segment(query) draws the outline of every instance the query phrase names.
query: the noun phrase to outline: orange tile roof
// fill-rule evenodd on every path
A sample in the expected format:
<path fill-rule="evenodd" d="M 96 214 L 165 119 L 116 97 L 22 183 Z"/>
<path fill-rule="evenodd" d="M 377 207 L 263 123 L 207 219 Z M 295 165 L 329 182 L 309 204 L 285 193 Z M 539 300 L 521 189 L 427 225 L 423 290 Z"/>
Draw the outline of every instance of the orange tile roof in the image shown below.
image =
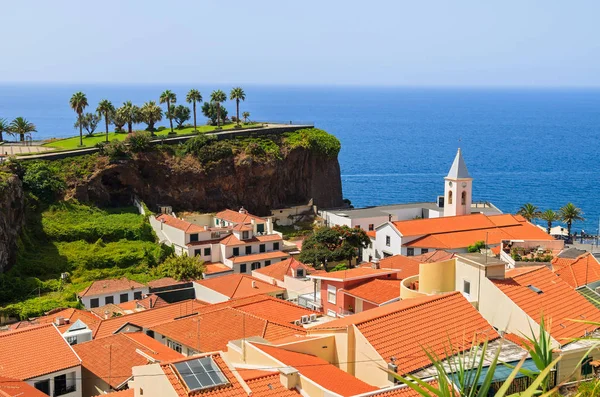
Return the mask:
<path fill-rule="evenodd" d="M 134 397 L 135 395 L 135 389 L 126 389 L 120 391 L 112 392 L 95 396 L 98 397 Z"/>
<path fill-rule="evenodd" d="M 442 358 L 450 340 L 455 350 L 464 351 L 471 347 L 473 339 L 477 334 L 479 341 L 496 339 L 500 337 L 493 328 L 459 292 L 402 300 L 307 329 L 310 336 L 312 330 L 335 328 L 345 328 L 354 324 L 377 352 L 389 363 L 390 357 L 396 357 L 399 373 L 410 373 L 432 365 L 422 347 L 432 350 Z"/>
<path fill-rule="evenodd" d="M 100 338 L 108 336 L 112 334 L 124 325 L 128 323 L 148 328 L 150 326 L 159 323 L 172 320 L 175 318 L 191 314 L 197 312 L 202 307 L 207 305 L 194 300 L 189 300 L 172 304 L 165 306 L 110 318 L 101 322 L 93 337 Z"/>
<path fill-rule="evenodd" d="M 219 310 L 204 313 L 160 324 L 150 328 L 155 332 L 200 352 L 225 350 L 229 341 L 255 336 L 262 337 L 269 341 L 296 334 L 305 334 L 305 330 L 301 327 L 280 323 L 274 320 L 268 320 L 234 308 L 227 307 Z"/>
<path fill-rule="evenodd" d="M 560 259 L 560 261 L 556 261 L 556 265 L 554 265 L 555 261 L 553 259 L 553 269 L 555 273 L 572 287 L 575 288 L 600 280 L 600 264 L 596 258 L 590 253 L 586 253 L 569 262 L 563 260 L 566 258 L 553 258 L 556 259 Z"/>
<path fill-rule="evenodd" d="M 263 299 L 252 302 L 240 302 L 231 306 L 248 313 L 253 314 L 262 318 L 271 319 L 286 323 L 292 323 L 296 320 L 298 320 L 304 315 L 316 314 L 320 316 L 320 313 L 274 297 L 266 295 L 261 295 Z"/>
<path fill-rule="evenodd" d="M 142 284 L 128 279 L 124 277 L 120 279 L 116 279 L 102 280 L 94 281 L 90 286 L 83 291 L 79 293 L 80 298 L 81 297 L 99 295 L 105 294 L 109 294 L 122 291 L 126 291 L 146 287 Z"/>
<path fill-rule="evenodd" d="M 268 376 L 276 374 L 279 375 L 279 371 L 275 370 L 263 370 L 244 368 L 236 368 L 237 373 L 241 376 L 244 381 L 248 381 L 249 380 Z"/>
<path fill-rule="evenodd" d="M 525 337 L 518 335 L 514 333 L 507 333 L 503 335 L 504 339 L 509 341 L 521 347 L 526 348 L 526 347 L 531 345 L 531 343 Z"/>
<path fill-rule="evenodd" d="M 155 218 L 156 220 L 174 228 L 184 231 L 186 233 L 196 233 L 205 231 L 205 228 L 203 226 L 197 225 L 181 219 L 176 218 L 171 215 L 166 214 L 162 214 Z"/>
<path fill-rule="evenodd" d="M 545 266 L 532 267 L 530 271 L 515 275 L 512 269 L 506 272 L 506 279 L 500 280 L 491 280 L 498 288 L 535 321 L 539 324 L 543 315 L 551 324 L 550 334 L 562 345 L 569 343 L 569 338 L 583 337 L 587 331 L 592 331 L 598 327 L 575 322 L 569 320 L 573 319 L 600 322 L 600 311 L 559 277 Z M 543 291 L 539 293 L 532 290 L 527 286 L 533 286 Z"/>
<path fill-rule="evenodd" d="M 291 366 L 298 370 L 301 375 L 320 385 L 324 388 L 334 393 L 344 396 L 352 396 L 358 394 L 371 392 L 378 389 L 343 371 L 334 365 L 318 357 L 312 355 L 294 352 L 271 346 L 256 343 L 252 343 L 252 345 L 286 366 Z"/>
<path fill-rule="evenodd" d="M 233 269 L 232 269 L 220 262 L 205 262 L 204 265 L 205 269 L 204 274 L 214 274 L 226 272 L 233 272 Z"/>
<path fill-rule="evenodd" d="M 373 239 L 377 238 L 376 237 L 376 232 L 375 230 L 371 230 L 366 232 L 367 236 Z"/>
<path fill-rule="evenodd" d="M 181 358 L 182 355 L 142 333 L 136 333 L 130 334 L 120 333 L 108 337 L 74 345 L 73 348 L 82 360 L 82 366 L 93 374 L 107 383 L 113 388 L 121 387 L 132 375 L 132 367 L 141 366 L 153 362 L 147 358 L 150 357 L 157 361 L 168 361 Z M 142 356 L 137 351 L 142 352 L 149 357 Z"/>
<path fill-rule="evenodd" d="M 292 270 L 304 269 L 305 274 L 309 273 L 312 268 L 298 261 L 295 258 L 291 257 L 290 258 L 253 271 L 260 274 L 271 277 L 278 280 L 283 281 L 285 276 L 293 277 Z"/>
<path fill-rule="evenodd" d="M 68 321 L 68 324 L 56 327 L 62 332 L 69 328 L 72 324 L 78 320 L 80 320 L 84 323 L 93 331 L 96 329 L 101 321 L 100 317 L 93 313 L 88 311 L 72 308 L 67 308 L 65 309 L 60 309 L 49 312 L 44 316 L 36 318 L 32 320 L 27 320 L 16 323 L 9 326 L 9 329 L 14 330 L 37 325 L 54 323 L 57 317 L 62 317 Z"/>
<path fill-rule="evenodd" d="M 157 307 L 163 307 L 168 305 L 169 303 L 167 302 L 159 296 L 154 294 L 149 294 L 146 298 L 136 301 L 132 301 L 136 303 L 136 306 L 141 307 L 145 309 L 151 309 Z"/>
<path fill-rule="evenodd" d="M 470 215 L 465 215 L 433 218 L 399 221 L 392 222 L 398 231 L 404 236 L 412 236 L 425 235 L 433 233 L 442 233 L 463 231 L 490 228 L 496 227 L 496 224 L 491 220 L 492 216 L 489 217 L 483 214 L 472 214 Z M 514 220 L 513 224 L 517 225 L 518 221 Z"/>
<path fill-rule="evenodd" d="M 256 376 L 245 381 L 252 391 L 252 397 L 275 397 L 279 396 L 286 397 L 297 397 L 301 396 L 300 392 L 296 389 L 288 389 L 281 384 L 279 373 L 259 371 L 265 373 L 261 376 Z"/>
<path fill-rule="evenodd" d="M 168 277 L 164 277 L 159 279 L 148 282 L 147 285 L 151 288 L 160 288 L 179 285 L 187 283 L 187 281 L 183 280 L 179 281 L 174 279 L 175 278 Z"/>
<path fill-rule="evenodd" d="M 253 277 L 241 274 L 231 274 L 219 277 L 218 277 L 195 281 L 198 284 L 215 291 L 230 298 L 238 298 L 261 294 L 274 293 L 284 293 L 285 289 L 273 285 Z"/>
<path fill-rule="evenodd" d="M 413 276 L 418 275 L 419 273 L 420 262 L 412 257 L 409 257 L 401 255 L 394 255 L 380 260 L 379 265 L 381 269 L 394 269 L 400 271 L 398 275 L 402 279 Z"/>
<path fill-rule="evenodd" d="M 219 353 L 212 353 L 186 358 L 181 360 L 173 361 L 169 363 L 161 364 L 161 368 L 167 377 L 178 397 L 184 397 L 200 395 L 210 397 L 233 397 L 248 396 L 248 395 L 231 370 Z M 226 385 L 220 386 L 210 389 L 206 389 L 195 391 L 190 391 L 185 383 L 181 380 L 181 376 L 173 364 L 186 361 L 193 360 L 210 355 L 228 382 Z"/>
<path fill-rule="evenodd" d="M 0 376 L 24 380 L 81 365 L 78 357 L 52 323 L 13 331 L 0 332 Z"/>
<path fill-rule="evenodd" d="M 406 385 L 402 385 L 400 386 L 396 386 L 390 390 L 384 390 L 380 393 L 372 394 L 371 397 L 421 397 L 421 395 Z M 438 380 L 427 381 L 428 384 L 437 389 L 439 386 Z"/>
<path fill-rule="evenodd" d="M 230 258 L 234 264 L 241 263 L 247 263 L 266 260 L 282 258 L 288 258 L 290 255 L 281 251 L 271 251 L 273 252 L 268 252 L 239 256 Z"/>
<path fill-rule="evenodd" d="M 400 298 L 400 288 L 401 280 L 392 280 L 372 279 L 351 288 L 342 290 L 345 294 L 379 305 L 391 301 L 391 300 Z"/>
<path fill-rule="evenodd" d="M 265 223 L 265 219 L 259 217 L 248 213 L 247 212 L 243 213 L 235 211 L 229 209 L 216 213 L 215 217 L 221 219 L 237 224 L 250 224 L 253 218 L 257 223 Z"/>
<path fill-rule="evenodd" d="M 228 246 L 239 246 L 259 242 L 282 241 L 282 237 L 277 234 L 264 235 L 258 236 L 253 236 L 252 238 L 241 240 L 237 238 L 234 234 L 230 234 L 220 240 L 220 244 Z"/>
<path fill-rule="evenodd" d="M 237 231 L 251 231 L 253 230 L 252 227 L 249 226 L 245 224 L 238 224 L 232 228 L 232 230 Z"/>
<path fill-rule="evenodd" d="M 308 277 L 312 278 L 325 280 L 344 281 L 366 278 L 372 278 L 385 275 L 390 274 L 398 273 L 398 270 L 390 269 L 374 269 L 370 267 L 359 267 L 357 268 L 326 273 L 324 274 L 313 274 Z"/>
<path fill-rule="evenodd" d="M 46 394 L 38 390 L 34 387 L 23 381 L 18 380 L 4 377 L 0 377 L 0 397 L 48 397 Z"/>
<path fill-rule="evenodd" d="M 447 260 L 451 259 L 455 257 L 455 252 L 450 252 L 443 250 L 436 250 L 423 254 L 417 255 L 410 258 L 421 263 L 427 263 L 438 262 Z"/>

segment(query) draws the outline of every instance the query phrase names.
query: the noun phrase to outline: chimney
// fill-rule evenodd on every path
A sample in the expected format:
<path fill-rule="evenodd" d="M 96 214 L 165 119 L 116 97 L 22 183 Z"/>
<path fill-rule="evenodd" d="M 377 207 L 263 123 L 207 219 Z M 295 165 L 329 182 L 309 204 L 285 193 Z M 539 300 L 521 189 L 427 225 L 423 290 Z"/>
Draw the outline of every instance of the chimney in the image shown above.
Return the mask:
<path fill-rule="evenodd" d="M 270 235 L 273 234 L 273 224 L 272 219 L 270 216 L 266 221 L 266 234 Z"/>
<path fill-rule="evenodd" d="M 208 227 L 206 224 L 204 227 L 205 232 L 206 231 L 208 231 Z"/>
<path fill-rule="evenodd" d="M 245 210 L 243 206 L 239 209 L 239 213 L 242 214 L 246 214 L 248 213 L 246 209 Z"/>
<path fill-rule="evenodd" d="M 250 221 L 251 221 L 251 226 L 253 235 L 254 235 L 258 234 L 256 232 L 256 223 L 255 219 L 252 218 Z"/>
<path fill-rule="evenodd" d="M 280 369 L 280 383 L 286 388 L 290 390 L 295 389 L 298 384 L 299 379 L 299 375 L 298 370 L 292 367 L 286 367 Z"/>
<path fill-rule="evenodd" d="M 55 320 L 55 325 L 60 326 L 65 325 L 65 318 L 63 317 L 56 317 Z"/>
<path fill-rule="evenodd" d="M 374 269 L 380 269 L 380 263 L 378 258 L 374 258 L 372 261 L 372 266 L 370 266 Z"/>
<path fill-rule="evenodd" d="M 105 310 L 104 314 L 104 318 L 107 319 L 109 319 L 109 314 L 111 313 L 107 310 Z"/>
<path fill-rule="evenodd" d="M 257 288 L 256 281 L 255 282 L 253 279 L 251 284 L 252 288 L 256 289 Z"/>

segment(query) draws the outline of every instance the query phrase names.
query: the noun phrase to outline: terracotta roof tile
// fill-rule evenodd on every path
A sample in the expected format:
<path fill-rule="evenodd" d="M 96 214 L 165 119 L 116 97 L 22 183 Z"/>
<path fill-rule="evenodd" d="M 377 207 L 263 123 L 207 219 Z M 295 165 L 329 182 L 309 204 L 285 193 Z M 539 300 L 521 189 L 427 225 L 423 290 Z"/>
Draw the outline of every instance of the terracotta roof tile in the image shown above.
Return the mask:
<path fill-rule="evenodd" d="M 596 258 L 590 253 L 586 253 L 573 260 L 565 260 L 565 258 L 554 258 L 553 262 L 553 269 L 555 273 L 572 287 L 575 288 L 600 280 L 600 264 Z"/>
<path fill-rule="evenodd" d="M 23 321 L 10 325 L 9 329 L 14 330 L 37 325 L 54 323 L 57 318 L 61 317 L 68 321 L 68 324 L 56 327 L 62 332 L 63 332 L 79 319 L 88 326 L 93 331 L 97 328 L 101 321 L 100 317 L 93 313 L 88 311 L 72 308 L 68 308 L 50 312 L 45 316 L 40 317 L 30 320 Z"/>
<path fill-rule="evenodd" d="M 246 212 L 244 213 L 227 209 L 216 214 L 215 218 L 223 219 L 230 222 L 237 224 L 250 224 L 253 218 L 257 223 L 264 223 L 265 219 L 259 217 Z"/>
<path fill-rule="evenodd" d="M 279 371 L 275 370 L 263 370 L 244 368 L 236 368 L 237 373 L 241 376 L 244 381 L 247 381 L 253 379 L 270 376 L 275 374 L 279 375 Z"/>
<path fill-rule="evenodd" d="M 141 307 L 145 309 L 150 309 L 158 307 L 163 307 L 168 305 L 169 303 L 167 302 L 159 296 L 154 294 L 149 294 L 146 298 L 136 301 L 134 301 L 137 307 Z"/>
<path fill-rule="evenodd" d="M 532 267 L 528 272 L 515 275 L 511 270 L 506 273 L 506 279 L 500 280 L 491 280 L 498 288 L 535 321 L 539 324 L 543 315 L 551 324 L 550 334 L 562 345 L 569 343 L 569 338 L 583 337 L 587 331 L 591 331 L 597 328 L 591 325 L 570 321 L 572 319 L 600 322 L 600 311 L 564 281 L 545 266 Z M 528 287 L 532 286 L 542 291 L 539 293 Z"/>
<path fill-rule="evenodd" d="M 107 294 L 123 291 L 142 288 L 145 287 L 143 284 L 125 278 L 120 279 L 104 280 L 99 280 L 94 282 L 86 289 L 79 294 L 80 297 Z"/>
<path fill-rule="evenodd" d="M 252 392 L 252 397 L 276 397 L 280 396 L 285 397 L 297 397 L 301 396 L 300 392 L 294 388 L 295 389 L 288 389 L 281 384 L 279 373 L 266 372 L 266 374 L 248 379 L 246 382 Z"/>
<path fill-rule="evenodd" d="M 283 281 L 285 276 L 294 277 L 292 270 L 296 270 L 299 268 L 304 269 L 306 275 L 308 274 L 312 268 L 298 261 L 295 258 L 291 257 L 290 258 L 253 271 L 260 274 L 271 277 L 278 280 Z"/>
<path fill-rule="evenodd" d="M 350 288 L 342 290 L 345 294 L 365 300 L 374 304 L 379 305 L 391 301 L 391 300 L 400 298 L 400 288 L 401 280 L 392 280 L 372 279 Z"/>
<path fill-rule="evenodd" d="M 102 339 L 74 345 L 73 348 L 82 360 L 82 366 L 114 388 L 121 386 L 132 376 L 132 367 L 145 365 L 151 362 L 148 358 L 138 353 L 138 350 L 157 361 L 168 361 L 183 357 L 182 355 L 146 335 L 141 333 L 131 334 L 120 333 Z"/>
<path fill-rule="evenodd" d="M 81 365 L 78 357 L 53 324 L 40 325 L 12 331 L 0 332 L 0 376 L 24 380 Z"/>
<path fill-rule="evenodd" d="M 241 240 L 237 238 L 234 234 L 230 234 L 220 240 L 220 244 L 228 246 L 239 246 L 259 242 L 282 241 L 282 237 L 277 234 L 264 235 L 258 236 L 253 236 L 252 238 Z"/>
<path fill-rule="evenodd" d="M 27 383 L 26 382 L 10 378 L 0 377 L 0 397 L 47 397 L 47 395 Z"/>
<path fill-rule="evenodd" d="M 273 252 L 268 252 L 239 256 L 230 258 L 234 264 L 243 263 L 251 263 L 251 262 L 283 258 L 288 258 L 290 255 L 281 251 L 271 251 Z"/>
<path fill-rule="evenodd" d="M 399 272 L 398 270 L 390 269 L 374 269 L 370 267 L 359 267 L 351 269 L 338 271 L 315 275 L 314 273 L 308 277 L 313 278 L 327 280 L 337 280 L 341 281 L 365 278 L 372 278 L 389 274 L 394 274 Z"/>
<path fill-rule="evenodd" d="M 253 277 L 241 274 L 230 274 L 228 275 L 202 280 L 194 281 L 198 284 L 215 291 L 230 298 L 238 298 L 269 293 L 284 293 L 285 289 L 273 285 Z"/>
<path fill-rule="evenodd" d="M 320 385 L 331 392 L 336 393 L 342 396 L 348 396 L 375 391 L 378 389 L 364 382 L 322 359 L 312 355 L 294 352 L 271 346 L 255 343 L 253 345 L 284 365 L 293 367 L 298 370 L 301 375 Z"/>
<path fill-rule="evenodd" d="M 134 397 L 135 395 L 135 389 L 126 389 L 124 390 L 102 394 L 95 397 Z"/>
<path fill-rule="evenodd" d="M 174 228 L 184 231 L 186 233 L 196 233 L 205 231 L 204 227 L 199 225 L 194 224 L 184 220 L 176 218 L 171 215 L 166 214 L 162 214 L 155 218 L 156 220 Z"/>
<path fill-rule="evenodd" d="M 412 257 L 409 257 L 401 255 L 396 255 L 381 259 L 379 263 L 381 269 L 391 269 L 400 270 L 398 277 L 403 279 L 409 277 L 414 276 L 419 274 L 420 261 L 417 260 Z"/>
<path fill-rule="evenodd" d="M 383 390 L 381 393 L 373 394 L 372 397 L 422 397 L 419 393 L 415 391 L 411 388 L 405 385 L 400 385 L 402 386 L 397 386 L 390 390 Z M 433 380 L 428 382 L 433 388 L 438 388 L 439 384 L 436 380 Z"/>
<path fill-rule="evenodd" d="M 423 254 L 417 255 L 410 258 L 421 263 L 427 263 L 438 262 L 447 260 L 451 259 L 455 257 L 455 252 L 450 252 L 443 250 L 436 250 Z"/>
<path fill-rule="evenodd" d="M 220 262 L 205 262 L 204 265 L 205 269 L 204 274 L 215 274 L 227 272 L 233 272 L 233 269 L 232 269 Z"/>
<path fill-rule="evenodd" d="M 164 277 L 159 279 L 148 282 L 147 285 L 151 288 L 162 288 L 171 286 L 175 286 L 187 283 L 188 281 L 183 280 L 179 281 L 174 279 L 175 278 L 168 277 Z"/>
<path fill-rule="evenodd" d="M 263 295 L 264 299 L 255 302 L 241 303 L 232 305 L 232 307 L 263 318 L 278 320 L 279 322 L 292 323 L 300 318 L 304 315 L 318 314 L 320 317 L 321 313 L 299 306 L 290 302 L 265 295 Z"/>

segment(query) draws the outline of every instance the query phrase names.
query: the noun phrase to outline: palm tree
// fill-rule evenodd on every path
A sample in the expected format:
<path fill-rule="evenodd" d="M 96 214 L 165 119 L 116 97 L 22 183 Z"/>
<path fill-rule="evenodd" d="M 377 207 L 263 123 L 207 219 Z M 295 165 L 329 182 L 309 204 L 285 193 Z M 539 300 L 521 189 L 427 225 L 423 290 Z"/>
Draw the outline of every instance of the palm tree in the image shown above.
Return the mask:
<path fill-rule="evenodd" d="M 582 210 L 571 203 L 569 203 L 559 209 L 559 215 L 562 220 L 567 224 L 568 232 L 568 236 L 571 237 L 571 229 L 573 221 L 582 221 L 586 220 L 582 217 L 583 213 Z"/>
<path fill-rule="evenodd" d="M 200 103 L 203 100 L 200 92 L 196 89 L 191 89 L 188 93 L 186 97 L 186 101 L 193 104 L 193 111 L 194 127 L 194 131 L 197 131 L 196 116 L 196 103 Z"/>
<path fill-rule="evenodd" d="M 108 99 L 104 99 L 100 101 L 96 110 L 99 115 L 104 117 L 105 121 L 106 131 L 106 142 L 110 141 L 109 140 L 109 127 L 110 121 L 113 116 L 115 109 L 112 103 Z"/>
<path fill-rule="evenodd" d="M 548 209 L 542 213 L 539 217 L 541 219 L 547 222 L 547 233 L 550 234 L 553 222 L 559 221 L 561 219 L 558 213 L 557 213 L 551 209 Z"/>
<path fill-rule="evenodd" d="M 170 124 L 171 133 L 174 133 L 172 120 L 172 116 L 173 115 L 169 114 L 168 110 L 171 109 L 171 104 L 176 103 L 176 94 L 169 90 L 165 90 L 160 96 L 159 100 L 160 104 L 166 104 L 167 106 L 167 117 L 169 118 Z"/>
<path fill-rule="evenodd" d="M 83 129 L 83 125 L 81 119 L 84 110 L 88 105 L 87 96 L 82 92 L 77 92 L 70 98 L 70 107 L 77 113 L 79 121 L 80 137 L 80 146 L 83 146 L 83 140 L 82 142 L 83 135 L 82 131 Z"/>
<path fill-rule="evenodd" d="M 240 87 L 236 87 L 231 90 L 230 95 L 230 100 L 235 100 L 236 102 L 236 118 L 238 125 L 240 121 L 239 114 L 239 108 L 240 100 L 244 101 L 246 97 L 244 90 Z"/>
<path fill-rule="evenodd" d="M 148 126 L 148 130 L 153 133 L 154 131 L 154 126 L 156 122 L 161 121 L 163 116 L 163 112 L 161 107 L 157 105 L 155 101 L 150 101 L 145 103 L 140 109 L 140 117 Z"/>
<path fill-rule="evenodd" d="M 226 101 L 227 97 L 225 93 L 221 90 L 216 90 L 211 93 L 211 102 L 212 102 L 216 105 L 217 111 L 217 127 L 221 126 L 220 125 L 220 121 L 221 110 L 220 105 L 221 103 Z"/>
<path fill-rule="evenodd" d="M 248 119 L 250 116 L 250 112 L 246 111 L 242 113 L 242 117 L 244 118 L 244 122 L 247 123 Z"/>
<path fill-rule="evenodd" d="M 10 125 L 10 131 L 14 134 L 18 134 L 21 142 L 25 141 L 25 135 L 33 132 L 37 132 L 36 127 L 33 123 L 31 123 L 22 117 L 18 117 L 12 121 Z"/>
<path fill-rule="evenodd" d="M 9 124 L 7 120 L 3 118 L 0 118 L 0 142 L 3 142 L 4 140 L 3 133 L 10 133 L 10 128 Z"/>
<path fill-rule="evenodd" d="M 133 105 L 131 101 L 126 101 L 123 105 L 121 109 L 123 109 L 123 114 L 127 122 L 128 128 L 128 133 L 132 133 L 133 124 L 141 121 L 140 114 L 140 108 L 135 105 Z"/>
<path fill-rule="evenodd" d="M 523 216 L 527 221 L 531 222 L 535 219 L 539 218 L 541 213 L 540 212 L 537 206 L 536 206 L 531 203 L 527 203 L 522 206 L 521 207 L 517 213 L 519 215 Z"/>

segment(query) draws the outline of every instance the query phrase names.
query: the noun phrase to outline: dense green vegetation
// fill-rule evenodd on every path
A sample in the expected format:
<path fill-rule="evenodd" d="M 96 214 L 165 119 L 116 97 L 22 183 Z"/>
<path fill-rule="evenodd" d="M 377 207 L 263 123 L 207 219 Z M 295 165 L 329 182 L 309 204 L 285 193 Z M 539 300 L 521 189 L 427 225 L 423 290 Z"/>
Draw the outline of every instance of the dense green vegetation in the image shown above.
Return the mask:
<path fill-rule="evenodd" d="M 331 157 L 336 157 L 341 149 L 341 145 L 338 139 L 334 136 L 322 130 L 314 128 L 309 129 L 305 129 L 285 134 L 285 143 L 292 149 L 298 147 L 303 147 L 314 151 L 326 156 Z"/>

